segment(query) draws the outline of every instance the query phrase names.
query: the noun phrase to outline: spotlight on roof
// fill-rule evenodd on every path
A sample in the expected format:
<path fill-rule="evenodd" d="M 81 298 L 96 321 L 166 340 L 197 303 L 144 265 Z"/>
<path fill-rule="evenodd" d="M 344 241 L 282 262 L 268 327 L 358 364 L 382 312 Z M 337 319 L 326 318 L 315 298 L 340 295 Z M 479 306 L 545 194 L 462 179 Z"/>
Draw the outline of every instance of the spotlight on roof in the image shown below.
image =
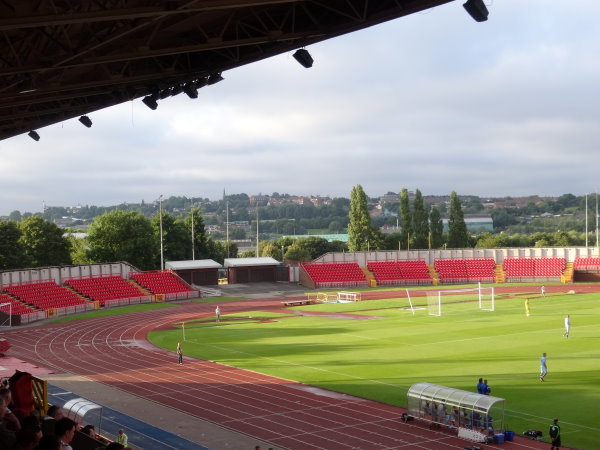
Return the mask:
<path fill-rule="evenodd" d="M 206 77 L 201 77 L 197 79 L 194 84 L 197 89 L 199 89 L 206 86 L 208 83 L 209 85 L 209 79 Z"/>
<path fill-rule="evenodd" d="M 223 80 L 225 80 L 224 79 L 221 74 L 221 72 L 216 72 L 218 73 L 214 73 L 209 76 L 207 82 L 208 85 L 213 85 Z"/>
<path fill-rule="evenodd" d="M 174 86 L 173 87 L 171 90 L 171 95 L 174 96 L 178 95 L 183 92 L 183 87 L 180 85 L 178 84 Z"/>
<path fill-rule="evenodd" d="M 474 20 L 478 22 L 483 22 L 487 20 L 489 13 L 487 8 L 483 1 L 484 0 L 468 0 L 462 5 L 465 9 Z"/>
<path fill-rule="evenodd" d="M 309 52 L 305 49 L 298 49 L 293 55 L 293 56 L 303 67 L 308 68 L 312 67 L 313 63 L 313 59 Z"/>
<path fill-rule="evenodd" d="M 39 135 L 36 131 L 32 130 L 28 133 L 28 135 L 29 137 L 36 141 L 38 141 L 40 140 L 40 136 Z"/>
<path fill-rule="evenodd" d="M 92 124 L 92 122 L 90 118 L 88 116 L 84 115 L 78 119 L 82 124 L 88 128 L 91 128 Z"/>
<path fill-rule="evenodd" d="M 198 92 L 195 86 L 193 81 L 185 84 L 183 88 L 183 92 L 187 94 L 189 98 L 194 99 L 198 98 Z"/>
<path fill-rule="evenodd" d="M 142 101 L 147 107 L 153 110 L 156 110 L 158 106 L 157 102 L 154 96 L 152 95 L 150 95 L 143 98 Z"/>
<path fill-rule="evenodd" d="M 159 99 L 164 99 L 169 97 L 172 95 L 172 91 L 171 88 L 167 88 L 160 91 Z"/>

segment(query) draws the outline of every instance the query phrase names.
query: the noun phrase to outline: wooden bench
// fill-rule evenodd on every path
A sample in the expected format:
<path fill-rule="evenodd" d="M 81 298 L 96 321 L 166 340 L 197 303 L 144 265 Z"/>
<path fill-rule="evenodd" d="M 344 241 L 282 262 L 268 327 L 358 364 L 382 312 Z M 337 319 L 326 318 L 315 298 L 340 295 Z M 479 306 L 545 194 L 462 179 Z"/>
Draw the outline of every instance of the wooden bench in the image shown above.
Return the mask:
<path fill-rule="evenodd" d="M 299 306 L 308 305 L 312 304 L 312 301 L 310 300 L 292 300 L 288 301 L 285 301 L 281 303 L 286 307 Z"/>

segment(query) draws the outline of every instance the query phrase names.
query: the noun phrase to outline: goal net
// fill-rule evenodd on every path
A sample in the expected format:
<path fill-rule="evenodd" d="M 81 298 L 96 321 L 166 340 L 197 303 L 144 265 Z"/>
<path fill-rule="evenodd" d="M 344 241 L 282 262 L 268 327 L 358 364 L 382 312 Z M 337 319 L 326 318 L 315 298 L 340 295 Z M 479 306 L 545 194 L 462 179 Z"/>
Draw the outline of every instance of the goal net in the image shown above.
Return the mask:
<path fill-rule="evenodd" d="M 427 303 L 429 315 L 437 316 L 441 316 L 443 308 L 451 304 L 463 303 L 466 304 L 476 304 L 480 310 L 487 311 L 495 311 L 494 287 L 483 287 L 480 285 L 474 288 L 450 290 L 430 291 L 427 292 Z"/>

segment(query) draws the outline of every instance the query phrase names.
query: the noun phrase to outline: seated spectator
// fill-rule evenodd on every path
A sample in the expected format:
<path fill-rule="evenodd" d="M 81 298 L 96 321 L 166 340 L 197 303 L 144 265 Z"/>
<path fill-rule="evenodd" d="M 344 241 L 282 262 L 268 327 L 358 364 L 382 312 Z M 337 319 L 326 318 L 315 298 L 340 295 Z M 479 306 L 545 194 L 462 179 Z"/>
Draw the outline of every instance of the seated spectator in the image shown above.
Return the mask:
<path fill-rule="evenodd" d="M 10 449 L 15 447 L 16 441 L 15 432 L 7 428 L 4 419 L 5 414 L 8 409 L 3 398 L 0 398 L 0 448 L 5 449 Z"/>
<path fill-rule="evenodd" d="M 2 419 L 9 430 L 18 431 L 21 427 L 20 421 L 18 419 L 12 412 L 9 408 L 9 406 L 12 402 L 12 395 L 10 389 L 2 387 L 4 388 L 0 388 L 0 398 L 4 400 L 5 409 L 3 419 Z"/>
<path fill-rule="evenodd" d="M 58 438 L 61 444 L 62 450 L 73 450 L 70 444 L 75 434 L 77 427 L 77 423 L 69 418 L 65 417 L 57 421 L 55 427 L 55 434 Z"/>
<path fill-rule="evenodd" d="M 16 444 L 17 442 L 16 450 L 33 450 L 38 444 L 42 436 L 41 428 L 38 424 L 33 426 L 22 427 L 16 434 Z"/>
<path fill-rule="evenodd" d="M 81 432 L 90 436 L 95 439 L 99 438 L 98 437 L 98 435 L 96 434 L 94 425 L 90 424 L 86 425 L 80 430 Z"/>
<path fill-rule="evenodd" d="M 53 435 L 44 435 L 40 440 L 35 450 L 61 450 L 61 446 L 59 438 Z"/>
<path fill-rule="evenodd" d="M 64 417 L 64 415 L 61 407 L 55 405 L 51 405 L 48 409 L 46 417 L 48 417 L 52 418 L 56 420 L 59 420 Z"/>

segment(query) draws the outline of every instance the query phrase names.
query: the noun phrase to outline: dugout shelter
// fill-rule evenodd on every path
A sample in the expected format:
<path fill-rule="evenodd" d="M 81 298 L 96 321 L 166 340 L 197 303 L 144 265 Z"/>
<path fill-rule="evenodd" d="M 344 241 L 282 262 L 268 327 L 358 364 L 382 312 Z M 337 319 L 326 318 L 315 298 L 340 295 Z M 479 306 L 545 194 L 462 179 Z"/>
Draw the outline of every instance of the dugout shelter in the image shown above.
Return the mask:
<path fill-rule="evenodd" d="M 505 400 L 500 398 L 433 384 L 425 382 L 415 383 L 410 387 L 407 394 L 408 414 L 413 417 L 430 421 L 441 425 L 450 426 L 461 429 L 470 429 L 485 432 L 492 430 L 504 430 L 504 422 Z"/>
<path fill-rule="evenodd" d="M 289 270 L 282 263 L 271 257 L 256 257 L 252 258 L 230 258 L 224 260 L 224 266 L 227 271 L 228 284 L 262 282 L 289 281 Z"/>
<path fill-rule="evenodd" d="M 210 285 L 217 285 L 219 276 L 218 273 L 223 266 L 219 263 L 210 259 L 206 259 L 202 260 L 170 261 L 165 263 L 165 268 L 175 272 L 186 282 L 191 285 L 199 285 L 203 286 Z"/>

